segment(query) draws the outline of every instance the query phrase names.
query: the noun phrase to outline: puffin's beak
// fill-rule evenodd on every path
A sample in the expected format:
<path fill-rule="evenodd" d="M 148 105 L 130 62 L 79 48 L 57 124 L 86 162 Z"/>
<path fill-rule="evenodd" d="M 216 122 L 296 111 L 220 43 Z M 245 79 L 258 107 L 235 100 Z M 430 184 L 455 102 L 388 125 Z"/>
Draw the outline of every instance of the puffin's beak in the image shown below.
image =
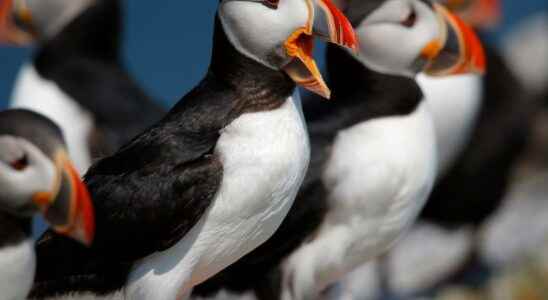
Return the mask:
<path fill-rule="evenodd" d="M 434 76 L 457 75 L 455 74 L 473 73 L 484 74 L 486 70 L 486 60 L 483 47 L 478 37 L 472 28 L 457 16 L 451 13 L 444 7 L 438 4 L 434 4 L 433 6 L 439 17 L 440 21 L 441 37 L 433 40 L 421 51 L 420 59 L 427 62 L 423 71 L 428 74 Z"/>
<path fill-rule="evenodd" d="M 40 207 L 45 219 L 56 232 L 70 237 L 80 242 L 85 245 L 90 246 L 93 240 L 95 231 L 95 222 L 93 206 L 89 193 L 86 186 L 82 181 L 78 173 L 68 159 L 63 153 L 58 160 L 59 169 L 60 176 L 58 182 L 58 193 L 53 197 L 47 194 L 35 195 L 34 202 Z"/>
<path fill-rule="evenodd" d="M 15 11 L 13 5 L 14 5 L 13 0 L 0 0 L 0 43 L 18 45 L 25 45 L 31 42 L 33 39 L 32 35 L 22 30 L 20 30 L 14 22 L 13 16 L 14 16 L 16 10 L 22 21 L 30 23 L 31 18 L 30 13 L 24 6 L 22 3 L 18 3 L 19 6 Z"/>
<path fill-rule="evenodd" d="M 334 43 L 357 52 L 359 45 L 357 37 L 351 24 L 342 12 L 329 0 L 314 0 L 314 11 L 313 30 L 314 35 L 324 38 L 328 42 Z"/>
<path fill-rule="evenodd" d="M 487 28 L 496 26 L 501 21 L 502 11 L 500 0 L 474 0 L 470 5 L 465 5 L 460 1 L 446 1 L 449 9 L 457 13 L 469 24 L 478 28 Z"/>
<path fill-rule="evenodd" d="M 328 41 L 351 49 L 356 51 L 358 47 L 358 41 L 351 24 L 341 11 L 329 0 L 307 0 L 310 12 L 307 24 L 293 33 L 285 42 L 285 47 L 289 56 L 294 58 L 284 69 L 287 74 L 299 85 L 326 98 L 330 98 L 330 91 L 325 83 L 317 65 L 312 56 L 313 48 L 314 36 L 320 37 Z"/>

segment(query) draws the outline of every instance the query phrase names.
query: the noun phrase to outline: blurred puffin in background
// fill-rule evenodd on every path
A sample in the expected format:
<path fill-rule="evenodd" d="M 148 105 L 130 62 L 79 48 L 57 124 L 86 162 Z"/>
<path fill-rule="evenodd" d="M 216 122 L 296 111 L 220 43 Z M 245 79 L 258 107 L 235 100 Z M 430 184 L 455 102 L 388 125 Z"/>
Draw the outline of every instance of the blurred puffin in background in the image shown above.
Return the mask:
<path fill-rule="evenodd" d="M 387 250 L 413 222 L 427 197 L 434 182 L 437 158 L 433 124 L 420 90 L 412 78 L 417 72 L 424 71 L 437 75 L 445 75 L 470 71 L 483 71 L 483 52 L 478 40 L 470 29 L 439 5 L 419 0 L 402 0 L 364 1 L 355 0 L 337 2 L 355 27 L 359 37 L 360 51 L 355 53 L 328 46 L 327 59 L 329 82 L 333 89 L 333 101 L 323 102 L 306 98 L 303 104 L 312 146 L 311 165 L 294 205 L 278 231 L 264 244 L 231 266 L 196 288 L 194 294 L 198 296 L 209 296 L 222 289 L 237 292 L 253 290 L 259 299 L 320 299 L 322 291 L 353 269 Z M 394 42 L 402 44 L 394 48 Z"/>
<path fill-rule="evenodd" d="M 85 177 L 96 207 L 97 227 L 95 242 L 88 250 L 50 231 L 38 241 L 38 272 L 31 297 L 53 299 L 68 297 L 79 299 L 90 297 L 121 297 L 134 300 L 185 299 L 195 286 L 228 266 L 264 242 L 276 231 L 292 205 L 309 165 L 310 147 L 296 83 L 326 97 L 331 94 L 312 57 L 314 37 L 318 36 L 355 50 L 357 41 L 351 24 L 329 0 L 222 0 L 219 4 L 215 26 L 213 53 L 209 70 L 200 84 L 186 95 L 162 120 L 145 131 L 112 155 L 101 160 L 92 166 Z"/>
<path fill-rule="evenodd" d="M 34 241 L 32 237 L 31 227 L 33 215 L 40 212 L 56 232 L 70 237 L 86 245 L 90 246 L 94 235 L 94 220 L 93 209 L 88 191 L 70 162 L 60 129 L 53 122 L 42 116 L 30 111 L 15 109 L 0 112 L 0 289 L 2 299 L 25 299 L 32 285 L 35 269 Z"/>
<path fill-rule="evenodd" d="M 71 158 L 75 163 L 78 171 L 85 172 L 95 159 L 110 154 L 154 122 L 159 120 L 166 111 L 147 96 L 130 76 L 122 65 L 120 54 L 122 25 L 121 4 L 119 0 L 3 0 L 0 5 L 0 41 L 21 45 L 36 43 L 37 47 L 31 62 L 23 66 L 16 81 L 10 106 L 24 108 L 39 112 L 54 121 L 63 131 Z"/>
<path fill-rule="evenodd" d="M 521 158 L 529 135 L 532 117 L 538 105 L 523 88 L 494 48 L 486 46 L 486 74 L 464 74 L 440 78 L 434 78 L 425 73 L 418 76 L 417 81 L 423 90 L 428 107 L 433 116 L 438 149 L 439 168 L 435 186 L 419 218 L 420 224 L 390 252 L 387 259 L 380 262 L 381 274 L 378 285 L 399 295 L 426 291 L 448 282 L 468 281 L 470 272 L 485 271 L 480 258 L 483 225 L 497 210 L 508 191 L 516 165 Z M 460 15 L 466 21 L 478 29 L 495 26 L 501 17 L 500 4 L 495 0 L 475 0 L 471 1 L 440 1 Z M 357 278 L 369 272 L 367 267 L 351 277 Z M 359 280 L 353 285 L 358 288 Z"/>
<path fill-rule="evenodd" d="M 470 78 L 461 77 L 449 78 L 443 83 L 422 76 L 419 82 L 426 95 L 434 117 L 442 167 L 433 192 L 421 214 L 421 219 L 428 222 L 449 230 L 471 229 L 473 237 L 468 262 L 472 265 L 480 262 L 481 227 L 498 209 L 509 189 L 513 173 L 524 152 L 529 136 L 534 114 L 540 106 L 522 86 L 499 53 L 493 47 L 486 47 L 486 56 L 487 70 L 485 76 Z M 463 8 L 454 3 L 452 7 L 475 27 L 495 26 L 500 16 L 500 4 L 494 0 L 463 1 Z"/>

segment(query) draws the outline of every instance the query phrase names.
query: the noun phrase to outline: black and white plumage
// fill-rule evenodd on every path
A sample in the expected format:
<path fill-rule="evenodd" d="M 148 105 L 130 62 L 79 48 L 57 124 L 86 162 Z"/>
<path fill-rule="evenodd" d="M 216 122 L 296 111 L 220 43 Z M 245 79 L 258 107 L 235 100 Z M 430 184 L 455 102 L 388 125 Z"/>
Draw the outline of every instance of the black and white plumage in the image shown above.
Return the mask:
<path fill-rule="evenodd" d="M 0 267 L 3 269 L 0 272 L 0 288 L 2 291 L 2 296 L 8 299 L 24 299 L 30 290 L 32 285 L 35 268 L 35 263 L 34 242 L 32 238 L 31 227 L 32 217 L 21 218 L 0 210 Z"/>
<path fill-rule="evenodd" d="M 61 132 L 58 127 L 45 117 L 29 111 L 21 110 L 0 111 L 0 290 L 2 299 L 25 299 L 31 288 L 35 270 L 35 262 L 34 243 L 31 230 L 32 216 L 40 211 L 55 230 L 88 245 L 93 238 L 93 212 L 87 191 L 67 159 L 65 152 L 65 146 Z"/>
<path fill-rule="evenodd" d="M 485 76 L 470 74 L 437 79 L 421 76 L 419 82 L 425 94 L 427 103 L 433 116 L 439 148 L 440 173 L 435 186 L 420 217 L 421 221 L 390 253 L 383 261 L 385 274 L 378 274 L 387 279 L 391 295 L 429 294 L 432 290 L 450 284 L 477 284 L 477 277 L 469 276 L 493 261 L 500 260 L 508 243 L 502 243 L 501 234 L 508 226 L 498 229 L 491 224 L 494 217 L 498 219 L 509 214 L 499 210 L 514 206 L 503 206 L 512 185 L 517 165 L 523 157 L 524 146 L 529 139 L 530 123 L 535 112 L 540 105 L 527 95 L 493 48 L 486 47 L 488 68 Z M 373 287 L 365 282 L 367 267 L 357 273 L 345 280 L 344 289 L 355 297 L 375 290 L 380 291 L 380 286 Z M 497 248 L 492 241 L 495 237 L 498 243 Z M 380 278 L 371 277 L 370 283 Z M 493 252 L 500 256 L 493 259 Z M 492 232 L 496 232 L 497 236 L 493 237 Z M 492 250 L 505 249 L 498 252 Z"/>
<path fill-rule="evenodd" d="M 321 291 L 349 271 L 386 250 L 410 225 L 424 203 L 433 184 L 436 168 L 435 138 L 431 116 L 427 110 L 420 90 L 413 80 L 403 76 L 416 72 L 414 62 L 423 59 L 416 54 L 439 34 L 438 21 L 432 7 L 421 1 L 388 1 L 366 2 L 355 1 L 346 11 L 355 24 L 361 41 L 360 54 L 356 57 L 332 47 L 328 48 L 328 69 L 333 89 L 333 102 L 327 103 L 304 101 L 304 110 L 311 138 L 312 154 L 310 167 L 295 204 L 275 235 L 268 241 L 236 263 L 195 289 L 195 295 L 209 295 L 223 288 L 238 292 L 253 290 L 260 299 L 317 299 Z M 415 47 L 383 51 L 396 40 L 411 40 L 416 37 Z M 380 74 L 370 68 L 378 68 L 385 72 L 402 74 L 398 76 Z M 394 17 L 394 11 L 398 12 L 399 18 Z"/>
<path fill-rule="evenodd" d="M 305 106 L 305 113 L 308 122 L 312 148 L 311 165 L 293 208 L 274 236 L 256 250 L 211 280 L 197 287 L 196 293 L 206 295 L 218 290 L 220 286 L 238 292 L 254 289 L 260 299 L 280 299 L 282 291 L 288 291 L 288 286 L 281 287 L 283 278 L 291 280 L 289 289 L 297 300 L 306 292 L 319 292 L 334 280 L 321 278 L 320 274 L 329 274 L 331 270 L 342 273 L 367 259 L 360 255 L 374 255 L 360 247 L 356 254 L 344 253 L 347 243 L 360 231 L 364 236 L 363 241 L 371 244 L 365 248 L 386 249 L 394 236 L 379 229 L 380 225 L 368 217 L 362 218 L 357 212 L 354 218 L 356 227 L 343 225 L 344 221 L 334 227 L 329 226 L 336 223 L 338 213 L 342 218 L 349 217 L 349 211 L 341 207 L 328 180 L 328 168 L 348 167 L 344 161 L 356 166 L 362 163 L 352 151 L 360 153 L 364 150 L 359 145 L 355 145 L 356 139 L 363 140 L 367 155 L 359 156 L 377 163 L 379 168 L 396 162 L 388 159 L 387 149 L 377 152 L 389 143 L 399 143 L 393 131 L 402 130 L 401 141 L 406 147 L 408 155 L 415 153 L 427 164 L 425 177 L 421 177 L 414 168 L 409 169 L 415 176 L 416 181 L 405 187 L 422 189 L 423 200 L 429 190 L 429 182 L 433 181 L 435 164 L 433 143 L 421 144 L 425 139 L 434 137 L 431 121 L 421 104 L 421 92 L 411 79 L 385 75 L 366 69 L 347 53 L 329 47 L 328 58 L 334 103 Z M 385 131 L 386 139 L 369 136 L 367 132 L 370 125 L 374 136 L 377 130 Z M 408 134 L 416 132 L 422 136 L 417 144 L 410 143 Z M 390 228 L 399 233 L 397 226 L 408 227 L 407 217 L 401 216 L 401 223 Z M 354 204 L 348 203 L 347 209 L 356 212 L 361 198 L 356 198 Z M 371 182 L 373 189 L 384 189 L 383 180 Z M 411 215 L 415 215 L 420 203 L 407 211 Z M 361 174 L 349 172 L 349 176 L 366 176 L 367 168 Z M 357 82 L 361 83 L 362 89 L 348 89 Z M 345 187 L 348 192 L 358 195 L 366 192 L 357 190 L 353 191 Z M 373 223 L 364 228 L 361 220 Z M 289 256 L 289 260 L 285 266 L 279 264 Z M 365 206 L 375 205 L 370 198 Z M 309 274 L 312 278 L 294 277 Z M 291 286 L 299 289 L 304 286 L 305 290 L 291 290 Z M 350 151 L 343 155 L 333 151 Z M 351 255 L 355 255 L 355 260 L 346 260 Z M 394 185 L 405 184 L 396 179 Z M 377 195 L 383 200 L 383 192 Z M 393 92 L 385 93 L 389 87 Z M 368 189 L 363 182 L 362 188 Z M 393 147 L 395 152 L 400 147 Z M 408 200 L 407 195 L 401 200 Z M 379 216 L 379 223 L 384 217 Z M 340 252 L 332 247 L 339 247 Z M 424 179 L 426 184 L 421 186 Z"/>
<path fill-rule="evenodd" d="M 464 224 L 478 226 L 492 214 L 499 205 L 509 185 L 513 168 L 520 157 L 526 143 L 530 127 L 530 121 L 535 111 L 536 105 L 522 88 L 498 54 L 491 48 L 486 48 L 488 52 L 487 59 L 489 68 L 481 84 L 481 103 L 476 119 L 472 123 L 470 134 L 460 152 L 439 180 L 431 198 L 422 214 L 425 219 L 447 227 L 458 227 Z"/>
<path fill-rule="evenodd" d="M 476 273 L 489 259 L 485 250 L 488 239 L 486 223 L 494 217 L 508 194 L 517 167 L 523 156 L 526 144 L 530 140 L 531 122 L 541 103 L 531 98 L 531 94 L 525 90 L 496 48 L 485 47 L 487 69 L 485 75 L 470 74 L 439 78 L 433 78 L 423 75 L 418 77 L 418 81 L 425 94 L 427 103 L 434 118 L 440 165 L 436 184 L 421 215 L 422 224 L 389 255 L 386 263 L 390 272 L 383 275 L 390 280 L 392 292 L 400 294 L 423 292 L 447 284 L 468 283 L 470 272 Z M 497 13 L 471 12 L 463 16 L 488 17 Z M 477 1 L 467 1 L 462 4 L 474 4 L 484 8 L 490 8 Z M 473 19 L 466 19 L 476 25 L 482 25 Z M 493 4 L 498 1 L 485 1 Z"/>
<path fill-rule="evenodd" d="M 133 299 L 181 299 L 189 294 L 193 286 L 207 279 L 262 243 L 275 232 L 292 204 L 307 169 L 309 158 L 309 144 L 294 81 L 280 68 L 295 59 L 282 51 L 282 42 L 310 21 L 313 13 L 305 0 L 284 0 L 277 8 L 255 1 L 221 1 L 215 28 L 213 55 L 209 71 L 201 83 L 181 100 L 162 120 L 138 136 L 112 156 L 103 159 L 93 166 L 85 177 L 95 203 L 97 214 L 97 237 L 91 249 L 85 249 L 49 232 L 38 243 L 38 273 L 32 297 L 61 299 L 65 296 L 78 299 L 87 295 Z M 48 265 L 53 256 L 64 260 L 53 269 Z M 249 29 L 253 22 L 261 22 L 255 31 Z"/>
<path fill-rule="evenodd" d="M 36 111 L 55 121 L 62 129 L 68 144 L 69 152 L 79 171 L 84 172 L 98 158 L 113 152 L 147 127 L 160 119 L 166 111 L 161 106 L 150 99 L 129 75 L 122 64 L 120 55 L 121 15 L 121 5 L 119 0 L 50 0 L 46 1 L 24 0 L 17 5 L 26 7 L 26 13 L 30 15 L 30 20 L 17 22 L 20 26 L 34 33 L 37 41 L 37 49 L 30 63 L 23 65 L 16 81 L 10 106 L 24 108 Z M 15 7 L 12 13 L 15 17 L 21 13 Z"/>

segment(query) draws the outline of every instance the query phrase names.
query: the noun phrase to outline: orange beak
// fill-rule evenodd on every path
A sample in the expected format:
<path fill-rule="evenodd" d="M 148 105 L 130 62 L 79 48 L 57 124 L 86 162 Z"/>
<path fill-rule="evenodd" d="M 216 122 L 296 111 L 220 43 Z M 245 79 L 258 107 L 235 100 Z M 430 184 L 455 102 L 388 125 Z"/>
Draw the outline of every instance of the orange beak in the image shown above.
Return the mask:
<path fill-rule="evenodd" d="M 0 0 L 0 43 L 18 45 L 25 45 L 31 42 L 33 39 L 32 35 L 18 28 L 13 19 L 16 14 L 24 22 L 30 22 L 31 18 L 30 13 L 24 6 L 23 4 L 19 4 L 18 7 L 14 8 L 13 0 Z"/>
<path fill-rule="evenodd" d="M 435 39 L 426 45 L 421 52 L 421 59 L 427 61 L 425 72 L 430 75 L 434 76 L 457 75 L 455 74 L 473 73 L 484 74 L 486 70 L 486 60 L 483 47 L 477 35 L 472 28 L 465 23 L 461 18 L 451 13 L 444 7 L 438 4 L 434 4 L 434 8 L 438 14 L 440 21 L 440 27 L 443 33 L 440 38 Z"/>
<path fill-rule="evenodd" d="M 54 197 L 51 193 L 45 193 L 39 194 L 34 197 L 34 202 L 40 207 L 45 219 L 56 232 L 70 237 L 88 246 L 92 245 L 95 231 L 95 224 L 94 211 L 91 198 L 86 186 L 82 181 L 76 170 L 64 155 L 60 155 L 61 175 L 58 181 L 58 191 Z"/>
<path fill-rule="evenodd" d="M 317 65 L 312 56 L 314 39 L 315 35 L 328 41 L 351 49 L 355 51 L 358 49 L 358 41 L 355 33 L 349 21 L 339 9 L 329 0 L 307 0 L 308 7 L 310 12 L 307 24 L 293 33 L 286 41 L 284 45 L 288 55 L 294 58 L 284 69 L 287 74 L 299 85 L 326 98 L 330 98 L 331 92 L 325 83 Z"/>

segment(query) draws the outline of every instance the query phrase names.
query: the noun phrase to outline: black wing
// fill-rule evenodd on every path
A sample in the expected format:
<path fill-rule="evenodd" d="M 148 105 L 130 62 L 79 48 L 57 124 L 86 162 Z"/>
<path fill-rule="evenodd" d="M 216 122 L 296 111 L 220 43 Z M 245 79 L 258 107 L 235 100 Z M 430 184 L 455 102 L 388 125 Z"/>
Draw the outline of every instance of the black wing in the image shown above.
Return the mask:
<path fill-rule="evenodd" d="M 104 62 L 83 58 L 72 58 L 62 64 L 52 73 L 47 75 L 57 83 L 59 87 L 93 115 L 95 121 L 96 131 L 90 138 L 90 145 L 95 158 L 112 154 L 120 147 L 136 136 L 148 127 L 159 121 L 167 111 L 146 95 L 143 91 L 116 62 Z"/>
<path fill-rule="evenodd" d="M 119 288 L 125 281 L 129 267 L 133 261 L 171 246 L 182 238 L 196 223 L 211 203 L 222 179 L 222 166 L 218 158 L 212 154 L 222 128 L 231 121 L 232 108 L 226 94 L 214 84 L 205 89 L 204 83 L 184 99 L 158 124 L 136 138 L 114 155 L 100 161 L 91 168 L 85 178 L 94 202 L 96 213 L 96 237 L 92 248 L 87 249 L 63 237 L 49 232 L 40 239 L 37 246 L 38 265 L 33 297 L 49 296 L 68 291 L 82 290 L 107 291 Z"/>

